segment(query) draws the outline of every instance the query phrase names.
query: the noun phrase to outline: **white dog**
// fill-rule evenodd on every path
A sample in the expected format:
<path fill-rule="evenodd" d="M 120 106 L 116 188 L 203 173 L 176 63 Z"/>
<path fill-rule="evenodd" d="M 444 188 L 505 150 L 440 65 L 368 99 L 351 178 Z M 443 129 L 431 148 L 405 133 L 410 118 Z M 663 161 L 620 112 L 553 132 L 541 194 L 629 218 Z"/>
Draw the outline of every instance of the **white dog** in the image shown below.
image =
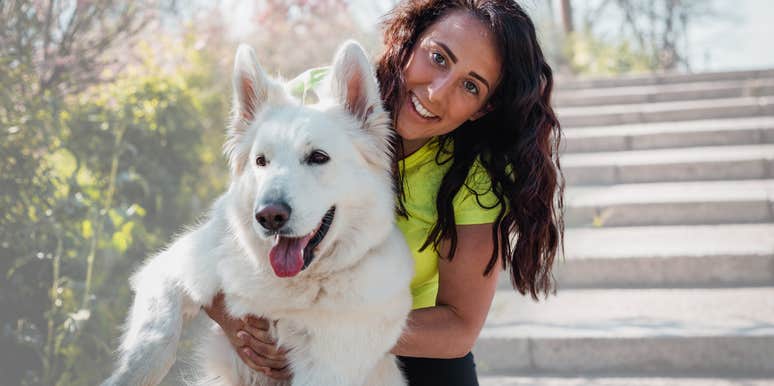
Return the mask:
<path fill-rule="evenodd" d="M 394 224 L 394 200 L 390 175 L 389 118 L 382 105 L 371 66 L 359 44 L 349 41 L 337 53 L 325 88 L 331 95 L 321 95 L 318 103 L 307 107 L 292 99 L 282 85 L 267 77 L 258 65 L 251 47 L 238 47 L 233 76 L 235 110 L 225 147 L 232 175 L 229 190 L 216 201 L 207 220 L 179 237 L 169 248 L 148 260 L 130 281 L 135 294 L 120 349 L 119 365 L 105 385 L 158 385 L 174 361 L 183 325 L 222 290 L 229 313 L 235 317 L 252 314 L 279 321 L 271 329 L 279 344 L 290 350 L 287 355 L 293 374 L 291 385 L 401 385 L 406 384 L 390 350 L 397 342 L 411 306 L 409 287 L 414 265 L 402 235 Z M 213 324 L 199 348 L 201 385 L 283 385 L 245 366 L 220 329 Z"/>

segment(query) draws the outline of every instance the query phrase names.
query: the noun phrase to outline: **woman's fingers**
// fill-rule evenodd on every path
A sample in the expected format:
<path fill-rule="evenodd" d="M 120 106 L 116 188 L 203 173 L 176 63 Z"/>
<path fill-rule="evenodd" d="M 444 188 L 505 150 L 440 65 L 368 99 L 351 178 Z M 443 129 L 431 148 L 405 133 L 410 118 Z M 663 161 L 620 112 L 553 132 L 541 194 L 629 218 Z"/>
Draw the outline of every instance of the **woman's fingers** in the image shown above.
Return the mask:
<path fill-rule="evenodd" d="M 220 325 L 226 336 L 236 350 L 239 357 L 247 366 L 256 371 L 261 372 L 272 378 L 280 380 L 289 379 L 292 375 L 288 365 L 285 350 L 277 346 L 275 341 L 269 334 L 270 322 L 266 319 L 250 316 L 240 319 L 233 319 L 226 314 L 223 294 L 218 294 L 213 300 L 212 305 L 204 309 L 208 315 Z"/>
<path fill-rule="evenodd" d="M 238 350 L 238 354 L 240 358 L 247 366 L 256 371 L 261 372 L 270 377 L 275 379 L 282 380 L 290 379 L 292 375 L 288 365 L 283 366 L 285 367 L 271 367 L 272 362 L 268 362 L 259 356 L 248 347 L 244 347 Z"/>
<path fill-rule="evenodd" d="M 258 364 L 252 359 L 252 355 L 249 353 L 253 351 L 247 347 L 237 349 L 237 353 L 240 358 L 247 366 L 256 371 L 261 372 L 267 375 L 271 372 L 271 369 L 267 367 Z"/>
<path fill-rule="evenodd" d="M 277 346 L 275 341 L 269 334 L 270 322 L 266 319 L 250 316 L 240 319 L 233 318 L 228 315 L 225 305 L 225 299 L 223 293 L 218 293 L 212 300 L 211 304 L 203 307 L 206 314 L 219 325 L 242 361 L 253 370 L 263 373 L 272 378 L 280 380 L 288 379 L 292 376 L 285 356 L 286 352 Z"/>
<path fill-rule="evenodd" d="M 274 344 L 275 342 L 268 330 L 253 327 L 249 325 L 245 324 L 241 327 L 245 331 L 252 337 L 264 343 L 269 344 Z"/>
<path fill-rule="evenodd" d="M 269 373 L 264 373 L 268 376 L 275 379 L 282 380 L 286 380 L 291 378 L 292 374 L 289 368 L 289 366 L 284 367 L 286 368 L 278 369 L 270 369 Z"/>
<path fill-rule="evenodd" d="M 249 347 L 243 347 L 239 349 L 249 358 L 251 362 L 260 367 L 271 369 L 281 369 L 287 366 L 286 360 L 280 360 L 269 358 L 258 353 Z"/>
<path fill-rule="evenodd" d="M 286 356 L 285 358 L 286 351 L 280 347 L 273 343 L 267 343 L 253 337 L 241 330 L 237 335 L 241 341 L 245 342 L 245 346 L 252 348 L 258 354 L 269 359 L 280 361 L 286 361 Z"/>
<path fill-rule="evenodd" d="M 248 345 L 249 341 L 247 334 L 240 330 L 236 326 L 237 330 L 226 332 L 226 336 L 232 345 L 235 349 L 244 346 Z"/>
<path fill-rule="evenodd" d="M 262 330 L 268 330 L 270 325 L 268 320 L 263 318 L 256 317 L 256 316 L 249 315 L 244 318 L 245 324 L 254 328 Z"/>

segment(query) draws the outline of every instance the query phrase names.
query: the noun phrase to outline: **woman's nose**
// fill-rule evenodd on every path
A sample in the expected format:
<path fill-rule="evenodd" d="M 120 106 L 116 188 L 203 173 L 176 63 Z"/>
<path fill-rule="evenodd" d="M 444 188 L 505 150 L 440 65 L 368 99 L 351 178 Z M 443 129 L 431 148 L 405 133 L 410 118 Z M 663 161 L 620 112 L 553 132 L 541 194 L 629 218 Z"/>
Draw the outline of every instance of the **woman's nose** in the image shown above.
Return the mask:
<path fill-rule="evenodd" d="M 445 100 L 447 95 L 451 88 L 451 83 L 450 78 L 445 76 L 437 77 L 430 83 L 428 89 L 428 101 L 434 104 L 441 103 Z"/>

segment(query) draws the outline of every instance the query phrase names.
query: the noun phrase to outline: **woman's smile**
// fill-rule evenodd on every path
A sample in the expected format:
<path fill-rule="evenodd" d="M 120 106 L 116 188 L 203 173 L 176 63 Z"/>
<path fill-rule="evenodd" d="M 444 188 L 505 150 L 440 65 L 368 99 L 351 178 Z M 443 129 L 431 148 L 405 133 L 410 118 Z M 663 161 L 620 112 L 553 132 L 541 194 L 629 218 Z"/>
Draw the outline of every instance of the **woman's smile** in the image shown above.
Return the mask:
<path fill-rule="evenodd" d="M 407 103 L 411 105 L 413 112 L 422 120 L 430 122 L 435 121 L 439 121 L 440 117 L 432 112 L 424 106 L 417 96 L 412 93 L 409 93 L 409 98 L 407 98 Z"/>

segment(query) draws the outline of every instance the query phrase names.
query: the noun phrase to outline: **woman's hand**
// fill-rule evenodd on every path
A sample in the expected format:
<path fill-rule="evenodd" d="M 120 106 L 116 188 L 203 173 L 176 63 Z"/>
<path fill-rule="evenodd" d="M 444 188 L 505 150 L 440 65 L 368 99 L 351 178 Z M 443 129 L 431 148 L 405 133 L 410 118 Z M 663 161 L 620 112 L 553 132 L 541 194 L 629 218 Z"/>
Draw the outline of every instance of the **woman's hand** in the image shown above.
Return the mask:
<path fill-rule="evenodd" d="M 269 335 L 269 320 L 252 316 L 241 319 L 235 319 L 228 315 L 225 306 L 223 293 L 218 293 L 210 306 L 202 307 L 207 315 L 221 327 L 229 341 L 245 364 L 254 370 L 261 372 L 272 378 L 279 379 L 289 379 L 291 375 L 286 358 L 286 351 L 276 345 L 275 341 Z"/>

